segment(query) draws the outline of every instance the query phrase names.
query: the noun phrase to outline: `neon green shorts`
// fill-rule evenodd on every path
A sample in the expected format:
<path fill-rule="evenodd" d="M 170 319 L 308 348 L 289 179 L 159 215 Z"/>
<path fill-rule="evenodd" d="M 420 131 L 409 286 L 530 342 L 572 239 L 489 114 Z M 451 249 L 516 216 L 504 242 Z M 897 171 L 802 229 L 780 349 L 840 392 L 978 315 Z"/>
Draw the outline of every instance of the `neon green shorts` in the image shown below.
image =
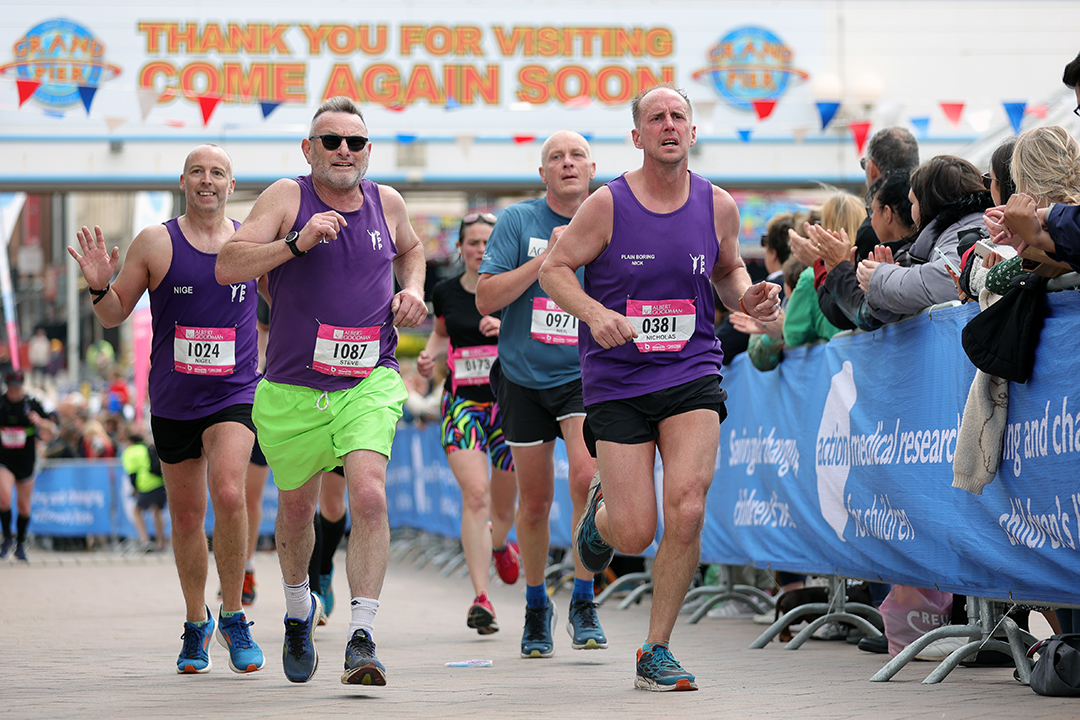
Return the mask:
<path fill-rule="evenodd" d="M 371 450 L 389 457 L 397 422 L 400 418 L 407 391 L 398 372 L 390 368 L 376 367 L 368 377 L 351 389 L 325 392 L 310 388 L 261 380 L 256 390 L 252 416 L 258 431 L 258 442 L 273 472 L 274 482 L 280 490 L 292 490 L 301 486 L 316 474 L 341 465 L 343 456 L 354 450 Z"/>

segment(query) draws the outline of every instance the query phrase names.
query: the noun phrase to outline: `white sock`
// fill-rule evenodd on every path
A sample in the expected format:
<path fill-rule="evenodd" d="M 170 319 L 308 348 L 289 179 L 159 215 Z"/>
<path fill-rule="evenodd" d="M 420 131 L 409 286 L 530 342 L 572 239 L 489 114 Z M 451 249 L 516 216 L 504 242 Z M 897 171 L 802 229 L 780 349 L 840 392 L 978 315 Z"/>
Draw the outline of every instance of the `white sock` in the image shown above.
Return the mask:
<path fill-rule="evenodd" d="M 245 567 L 245 572 L 250 573 L 254 573 L 254 565 L 253 558 L 247 560 Z"/>
<path fill-rule="evenodd" d="M 351 619 L 348 633 L 348 639 L 351 639 L 355 632 L 360 629 L 366 630 L 368 634 L 373 636 L 373 626 L 375 615 L 380 604 L 377 599 L 358 597 L 351 598 Z"/>
<path fill-rule="evenodd" d="M 311 612 L 312 599 L 309 581 L 306 577 L 300 585 L 289 585 L 282 579 L 286 602 L 286 616 L 296 619 L 307 620 Z"/>

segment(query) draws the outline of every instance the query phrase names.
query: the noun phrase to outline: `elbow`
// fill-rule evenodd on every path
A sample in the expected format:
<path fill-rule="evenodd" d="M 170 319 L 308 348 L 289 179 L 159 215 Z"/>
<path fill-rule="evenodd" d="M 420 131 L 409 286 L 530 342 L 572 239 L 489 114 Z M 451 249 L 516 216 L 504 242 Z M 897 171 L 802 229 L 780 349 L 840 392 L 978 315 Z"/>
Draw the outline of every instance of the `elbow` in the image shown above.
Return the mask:
<path fill-rule="evenodd" d="M 220 285 L 233 284 L 241 281 L 232 270 L 229 266 L 227 262 L 223 262 L 223 257 L 220 253 L 215 265 L 215 279 Z"/>
<path fill-rule="evenodd" d="M 478 311 L 482 316 L 489 315 L 500 309 L 490 298 L 490 291 L 487 285 L 482 278 L 476 286 L 475 301 L 476 307 Z"/>

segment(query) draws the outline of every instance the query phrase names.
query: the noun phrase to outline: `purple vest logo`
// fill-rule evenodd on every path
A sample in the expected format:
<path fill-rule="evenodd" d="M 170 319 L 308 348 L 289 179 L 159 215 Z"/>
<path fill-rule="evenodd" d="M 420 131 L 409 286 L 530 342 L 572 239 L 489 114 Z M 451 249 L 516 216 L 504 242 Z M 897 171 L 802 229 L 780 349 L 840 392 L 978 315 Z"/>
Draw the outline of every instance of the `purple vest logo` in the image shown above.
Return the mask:
<path fill-rule="evenodd" d="M 753 101 L 777 100 L 795 83 L 805 81 L 810 76 L 806 72 L 796 69 L 793 64 L 794 51 L 775 34 L 764 28 L 750 26 L 734 29 L 720 39 L 707 53 L 709 66 L 693 73 L 694 79 L 712 87 L 719 97 L 734 108 L 745 111 L 753 111 Z"/>
<path fill-rule="evenodd" d="M 0 66 L 0 77 L 42 82 L 33 94 L 31 99 L 48 109 L 62 109 L 81 103 L 80 87 L 96 88 L 121 74 L 120 68 L 105 62 L 105 44 L 86 28 L 66 19 L 53 19 L 41 23 L 27 31 L 13 46 L 14 61 Z"/>

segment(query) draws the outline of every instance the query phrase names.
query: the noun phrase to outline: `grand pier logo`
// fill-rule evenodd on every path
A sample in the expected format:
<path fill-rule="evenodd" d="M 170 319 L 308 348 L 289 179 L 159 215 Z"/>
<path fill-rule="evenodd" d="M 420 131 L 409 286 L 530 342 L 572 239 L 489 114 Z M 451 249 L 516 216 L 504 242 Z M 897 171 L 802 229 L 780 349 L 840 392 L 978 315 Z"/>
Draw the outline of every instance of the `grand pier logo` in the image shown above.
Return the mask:
<path fill-rule="evenodd" d="M 712 87 L 722 100 L 738 110 L 752 111 L 754 101 L 777 100 L 794 84 L 808 79 L 808 73 L 793 67 L 794 51 L 774 33 L 761 27 L 748 26 L 734 29 L 720 39 L 707 53 L 708 66 L 695 72 L 694 79 Z"/>
<path fill-rule="evenodd" d="M 13 61 L 0 66 L 0 76 L 21 81 L 41 82 L 30 98 L 47 109 L 64 109 L 81 102 L 79 87 L 97 87 L 121 74 L 120 68 L 105 61 L 105 44 L 88 29 L 68 19 L 51 19 L 36 25 L 13 45 Z"/>

